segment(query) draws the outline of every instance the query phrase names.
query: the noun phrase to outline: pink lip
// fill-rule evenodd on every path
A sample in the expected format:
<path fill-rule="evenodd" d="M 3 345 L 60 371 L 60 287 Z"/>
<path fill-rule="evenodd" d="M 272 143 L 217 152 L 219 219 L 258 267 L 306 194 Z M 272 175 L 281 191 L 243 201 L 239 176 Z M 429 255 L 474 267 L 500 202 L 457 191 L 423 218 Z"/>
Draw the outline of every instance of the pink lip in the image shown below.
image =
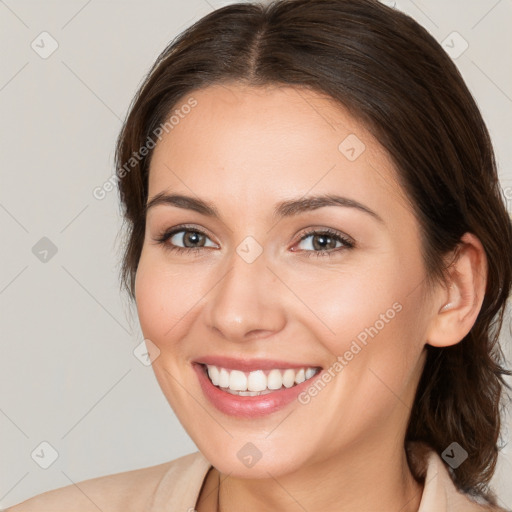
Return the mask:
<path fill-rule="evenodd" d="M 207 375 L 205 366 L 195 362 L 193 366 L 198 376 L 201 387 L 205 395 L 218 410 L 230 416 L 245 418 L 255 418 L 264 416 L 280 410 L 295 400 L 300 393 L 312 384 L 313 381 L 322 373 L 320 372 L 314 377 L 292 387 L 273 392 L 268 394 L 257 396 L 239 396 L 228 393 L 213 385 Z M 271 367 L 274 368 L 290 367 L 295 368 L 295 366 L 282 366 L 279 364 Z M 256 369 L 264 369 L 260 365 Z M 242 369 L 238 364 L 237 369 Z M 299 369 L 305 366 L 298 366 Z M 219 364 L 219 366 L 227 367 Z"/>

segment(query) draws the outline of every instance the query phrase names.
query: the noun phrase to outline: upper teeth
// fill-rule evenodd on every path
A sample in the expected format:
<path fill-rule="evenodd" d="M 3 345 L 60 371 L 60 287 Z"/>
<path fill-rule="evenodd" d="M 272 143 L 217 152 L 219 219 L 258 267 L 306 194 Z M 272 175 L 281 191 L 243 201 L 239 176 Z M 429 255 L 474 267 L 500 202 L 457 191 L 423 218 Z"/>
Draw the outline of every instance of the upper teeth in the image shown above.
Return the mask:
<path fill-rule="evenodd" d="M 320 370 L 317 368 L 286 369 L 286 370 L 273 369 L 269 371 L 257 370 L 249 372 L 243 372 L 239 370 L 230 370 L 212 365 L 206 365 L 209 377 L 214 385 L 234 391 L 249 391 L 254 392 L 279 389 L 283 386 L 289 388 L 306 380 L 314 376 Z"/>

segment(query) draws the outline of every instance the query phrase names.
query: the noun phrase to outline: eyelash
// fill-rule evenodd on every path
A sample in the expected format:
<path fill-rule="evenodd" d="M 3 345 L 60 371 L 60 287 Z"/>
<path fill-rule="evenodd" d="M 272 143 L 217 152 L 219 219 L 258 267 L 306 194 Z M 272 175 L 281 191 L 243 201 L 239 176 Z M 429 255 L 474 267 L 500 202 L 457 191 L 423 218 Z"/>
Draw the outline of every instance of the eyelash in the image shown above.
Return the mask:
<path fill-rule="evenodd" d="M 337 241 L 341 242 L 345 246 L 332 249 L 316 251 L 312 250 L 302 250 L 301 252 L 307 257 L 332 257 L 333 253 L 337 253 L 344 249 L 351 249 L 355 247 L 355 243 L 350 239 L 344 236 L 339 232 L 329 228 L 318 230 L 312 230 L 303 234 L 297 243 L 301 242 L 305 239 L 312 235 L 327 235 Z M 170 238 L 176 234 L 182 232 L 193 232 L 210 238 L 205 232 L 193 226 L 182 225 L 162 233 L 154 240 L 158 243 L 164 245 L 166 249 L 178 254 L 187 253 L 193 253 L 197 255 L 205 247 L 182 247 L 167 243 Z"/>

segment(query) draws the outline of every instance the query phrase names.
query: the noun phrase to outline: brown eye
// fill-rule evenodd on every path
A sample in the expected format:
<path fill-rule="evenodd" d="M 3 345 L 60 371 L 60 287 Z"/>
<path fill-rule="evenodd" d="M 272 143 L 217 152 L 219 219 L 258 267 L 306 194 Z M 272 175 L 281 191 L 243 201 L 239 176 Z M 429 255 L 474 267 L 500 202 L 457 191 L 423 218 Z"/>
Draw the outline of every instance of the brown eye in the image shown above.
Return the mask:
<path fill-rule="evenodd" d="M 319 250 L 332 249 L 336 248 L 337 240 L 333 237 L 323 234 L 318 235 L 313 235 L 312 239 L 313 243 L 312 245 L 314 249 Z"/>
<path fill-rule="evenodd" d="M 202 252 L 202 248 L 212 247 L 216 247 L 207 234 L 200 230 L 194 227 L 178 226 L 164 232 L 154 239 L 155 241 L 163 246 L 167 250 L 174 251 L 177 253 L 196 252 Z"/>
<path fill-rule="evenodd" d="M 216 246 L 205 233 L 196 229 L 186 228 L 182 228 L 180 229 L 176 228 L 165 234 L 158 239 L 159 242 L 165 245 L 168 249 L 179 251 L 190 251 L 201 250 L 201 248 L 210 247 L 216 247 Z"/>
<path fill-rule="evenodd" d="M 353 248 L 355 244 L 340 233 L 329 230 L 325 231 L 313 231 L 305 234 L 301 239 L 298 245 L 299 248 L 304 251 L 310 253 L 321 253 L 319 255 L 326 253 L 335 252 L 339 249 L 346 248 Z"/>
<path fill-rule="evenodd" d="M 196 231 L 182 230 L 172 236 L 169 240 L 174 244 L 177 242 L 173 241 L 174 238 L 180 239 L 180 236 L 184 247 L 191 247 L 189 248 L 200 246 L 198 247 L 203 247 L 205 244 L 205 240 L 207 237 L 203 234 Z"/>

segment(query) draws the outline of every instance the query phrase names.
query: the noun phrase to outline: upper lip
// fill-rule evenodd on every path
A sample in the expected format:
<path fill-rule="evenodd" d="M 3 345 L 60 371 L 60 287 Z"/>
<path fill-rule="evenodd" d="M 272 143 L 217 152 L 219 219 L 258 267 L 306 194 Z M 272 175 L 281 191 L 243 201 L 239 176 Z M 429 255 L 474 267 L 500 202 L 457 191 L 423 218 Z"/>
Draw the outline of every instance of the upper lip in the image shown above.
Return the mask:
<path fill-rule="evenodd" d="M 235 369 L 248 372 L 259 370 L 284 369 L 290 368 L 294 369 L 307 368 L 322 368 L 318 365 L 303 363 L 295 363 L 281 360 L 261 359 L 254 358 L 250 359 L 244 359 L 225 356 L 204 356 L 194 360 L 193 363 L 211 365 L 227 369 Z"/>

